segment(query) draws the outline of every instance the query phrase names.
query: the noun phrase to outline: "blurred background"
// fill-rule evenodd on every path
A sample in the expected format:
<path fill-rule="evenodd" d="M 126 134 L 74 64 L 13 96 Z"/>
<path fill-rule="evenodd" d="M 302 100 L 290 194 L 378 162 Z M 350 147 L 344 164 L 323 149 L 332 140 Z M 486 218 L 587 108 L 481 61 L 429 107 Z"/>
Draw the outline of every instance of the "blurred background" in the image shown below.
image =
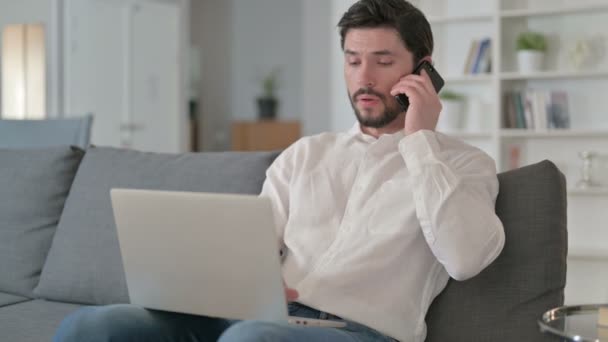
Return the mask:
<path fill-rule="evenodd" d="M 272 127 L 262 127 L 267 130 L 285 129 L 290 132 L 289 141 L 303 134 L 313 134 L 330 129 L 336 120 L 330 112 L 330 65 L 331 49 L 337 40 L 331 13 L 332 3 L 328 1 L 266 0 L 34 0 L 16 1 L 2 0 L 0 4 L 0 23 L 3 28 L 3 48 L 4 72 L 2 117 L 31 119 L 73 117 L 94 114 L 91 143 L 166 152 L 222 150 L 233 149 L 232 130 L 257 128 L 247 126 L 261 119 L 276 119 Z M 274 110 L 266 103 L 266 114 L 262 115 L 258 98 L 274 97 Z"/>
<path fill-rule="evenodd" d="M 355 0 L 0 0 L 0 26 L 2 30 L 0 120 L 52 120 L 93 117 L 90 140 L 92 144 L 161 152 L 283 149 L 302 136 L 350 128 L 355 120 L 346 95 L 336 22 Z M 499 172 L 547 159 L 553 160 L 568 178 L 570 250 L 567 303 L 608 301 L 608 226 L 608 101 L 608 0 L 415 0 L 430 20 L 436 41 L 435 65 L 447 82 L 440 95 L 444 107 L 438 129 L 480 147 L 495 159 Z"/>

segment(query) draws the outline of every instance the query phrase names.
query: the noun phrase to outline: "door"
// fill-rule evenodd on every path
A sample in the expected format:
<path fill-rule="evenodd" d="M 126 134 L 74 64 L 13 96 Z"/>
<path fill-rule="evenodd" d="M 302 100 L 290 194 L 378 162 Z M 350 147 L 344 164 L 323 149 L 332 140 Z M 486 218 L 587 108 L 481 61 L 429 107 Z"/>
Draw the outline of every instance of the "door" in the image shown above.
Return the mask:
<path fill-rule="evenodd" d="M 133 1 L 123 0 L 64 0 L 64 48 L 63 69 L 64 105 L 66 116 L 78 116 L 88 113 L 94 114 L 91 142 L 96 145 L 134 148 L 147 151 L 164 152 L 182 152 L 187 144 L 186 129 L 185 97 L 183 96 L 180 45 L 182 40 L 180 4 L 176 2 L 144 0 Z"/>
<path fill-rule="evenodd" d="M 180 38 L 180 9 L 175 3 L 161 2 L 142 3 L 132 6 L 131 52 L 132 60 L 131 72 L 132 100 L 132 122 L 141 126 L 133 135 L 133 147 L 137 149 L 168 152 L 180 150 L 181 126 L 185 121 L 177 120 L 187 118 L 180 101 Z"/>

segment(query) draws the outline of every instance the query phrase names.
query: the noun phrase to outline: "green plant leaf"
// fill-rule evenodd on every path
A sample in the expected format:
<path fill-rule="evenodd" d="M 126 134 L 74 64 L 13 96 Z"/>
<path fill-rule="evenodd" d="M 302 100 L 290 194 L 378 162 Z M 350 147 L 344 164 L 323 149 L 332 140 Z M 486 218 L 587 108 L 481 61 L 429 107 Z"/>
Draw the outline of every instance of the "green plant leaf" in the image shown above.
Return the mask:
<path fill-rule="evenodd" d="M 461 101 L 465 99 L 465 95 L 452 91 L 448 89 L 445 89 L 439 93 L 440 100 L 441 99 L 446 100 Z"/>
<path fill-rule="evenodd" d="M 517 36 L 516 45 L 516 49 L 519 51 L 523 50 L 546 51 L 547 46 L 546 39 L 544 35 L 536 32 L 527 31 L 521 33 Z"/>

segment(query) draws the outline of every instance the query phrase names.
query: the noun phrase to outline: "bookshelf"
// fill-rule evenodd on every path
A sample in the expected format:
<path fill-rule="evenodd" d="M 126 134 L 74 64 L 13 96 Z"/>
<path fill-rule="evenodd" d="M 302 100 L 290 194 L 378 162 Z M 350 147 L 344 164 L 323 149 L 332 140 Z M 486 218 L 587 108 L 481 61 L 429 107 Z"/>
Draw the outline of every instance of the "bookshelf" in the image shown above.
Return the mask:
<path fill-rule="evenodd" d="M 499 77 L 502 80 L 549 80 L 572 79 L 602 78 L 608 78 L 608 70 L 582 70 L 580 71 L 562 71 L 540 72 L 533 73 L 523 74 L 516 72 L 509 72 L 501 73 Z"/>
<path fill-rule="evenodd" d="M 448 83 L 466 83 L 485 82 L 489 81 L 492 79 L 492 75 L 478 74 L 470 74 L 468 75 L 451 75 L 443 76 L 444 80 Z"/>
<path fill-rule="evenodd" d="M 593 3 L 563 4 L 556 8 L 546 8 L 530 9 L 526 8 L 520 9 L 505 9 L 500 12 L 500 17 L 504 18 L 515 17 L 551 16 L 570 14 L 587 13 L 591 12 L 608 10 L 608 5 L 599 2 L 597 3 Z"/>
<path fill-rule="evenodd" d="M 499 134 L 503 137 L 516 137 L 524 139 L 552 139 L 575 138 L 603 138 L 608 139 L 608 130 L 603 131 L 597 130 L 585 130 L 563 129 L 557 129 L 542 131 L 536 131 L 528 129 L 501 129 Z"/>
<path fill-rule="evenodd" d="M 427 17 L 428 21 L 432 24 L 438 24 L 447 23 L 460 22 L 483 21 L 492 19 L 492 14 L 481 14 L 479 15 L 465 15 L 449 16 L 445 16 Z"/>
<path fill-rule="evenodd" d="M 533 144 L 540 139 L 551 139 L 554 146 L 549 150 L 559 150 L 559 144 L 577 144 L 584 150 L 587 139 L 605 138 L 607 145 L 601 146 L 608 154 L 608 96 L 601 96 L 608 93 L 608 52 L 598 57 L 590 64 L 578 69 L 569 60 L 569 54 L 577 40 L 602 36 L 606 44 L 597 48 L 608 51 L 608 39 L 603 30 L 608 19 L 608 0 L 581 0 L 576 2 L 563 0 L 461 0 L 457 1 L 439 0 L 424 0 L 417 3 L 429 18 L 436 39 L 435 64 L 446 80 L 446 88 L 466 95 L 468 102 L 474 101 L 483 112 L 483 126 L 473 134 L 463 127 L 463 132 L 447 132 L 466 140 L 475 139 L 474 143 L 494 157 L 500 170 L 504 171 L 508 169 L 505 159 L 508 145 L 517 139 L 522 144 Z M 530 89 L 543 92 L 561 91 L 567 94 L 567 109 L 571 121 L 569 129 L 549 130 L 544 129 L 534 130 L 507 128 L 504 124 L 504 97 L 507 92 L 525 91 Z M 548 45 L 543 71 L 523 73 L 518 71 L 516 59 L 515 42 L 517 35 L 527 29 L 547 35 Z M 465 74 L 464 70 L 472 40 L 491 39 L 491 57 L 492 69 L 490 73 Z M 576 155 L 570 159 L 563 158 L 561 164 L 574 164 L 578 162 Z M 521 166 L 537 161 L 522 159 Z"/>
<path fill-rule="evenodd" d="M 568 256 L 569 259 L 587 260 L 598 261 L 608 261 L 608 255 L 605 251 L 590 249 L 574 249 L 569 251 Z"/>
<path fill-rule="evenodd" d="M 604 223 L 608 221 L 608 126 L 608 34 L 606 30 L 608 19 L 608 0 L 419 0 L 417 4 L 429 19 L 435 38 L 434 63 L 446 81 L 445 89 L 464 95 L 468 99 L 464 114 L 468 115 L 473 107 L 482 112 L 480 125 L 474 133 L 464 126 L 461 130 L 446 132 L 483 149 L 495 159 L 499 172 L 547 159 L 552 160 L 565 175 L 568 186 L 568 213 L 569 241 L 574 261 L 569 266 L 569 274 L 588 277 L 583 282 L 608 288 L 608 273 L 590 274 L 586 260 L 603 261 L 608 268 L 608 230 Z M 552 129 L 541 127 L 535 129 L 507 128 L 505 119 L 508 109 L 504 94 L 529 91 L 566 93 L 569 122 L 568 128 Z M 542 71 L 524 73 L 519 71 L 515 46 L 517 36 L 524 31 L 542 32 L 548 39 Z M 491 39 L 491 72 L 468 75 L 465 70 L 472 42 L 486 38 Z M 575 187 L 581 176 L 582 161 L 579 156 L 580 151 L 595 151 L 601 155 L 595 159 L 592 171 L 593 177 L 600 187 L 592 189 L 579 189 Z M 602 298 L 584 297 L 590 292 L 576 286 L 582 282 L 571 279 L 569 275 L 570 286 L 567 290 L 566 303 L 608 301 L 608 293 Z M 577 66 L 572 58 L 576 43 L 584 40 L 587 48 L 591 48 L 587 62 Z"/>
<path fill-rule="evenodd" d="M 568 194 L 571 196 L 608 196 L 608 187 L 597 187 L 599 188 L 587 189 L 580 189 L 576 188 L 570 189 L 568 190 Z"/>

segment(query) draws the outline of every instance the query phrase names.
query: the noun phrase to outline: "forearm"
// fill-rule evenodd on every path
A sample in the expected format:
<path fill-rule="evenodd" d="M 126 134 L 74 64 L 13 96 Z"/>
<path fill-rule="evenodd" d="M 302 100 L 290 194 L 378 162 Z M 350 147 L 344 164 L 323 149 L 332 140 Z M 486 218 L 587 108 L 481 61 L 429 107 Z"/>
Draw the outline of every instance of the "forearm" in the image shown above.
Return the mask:
<path fill-rule="evenodd" d="M 411 185 L 416 205 L 416 213 L 426 240 L 433 253 L 453 278 L 460 280 L 469 278 L 480 272 L 498 256 L 504 244 L 504 232 L 502 224 L 495 213 L 494 205 L 498 189 L 498 183 L 493 161 L 480 151 L 470 148 L 460 150 L 460 146 L 450 146 L 444 141 L 439 140 L 435 133 L 427 131 L 404 139 L 400 146 L 401 151 L 413 181 Z"/>

